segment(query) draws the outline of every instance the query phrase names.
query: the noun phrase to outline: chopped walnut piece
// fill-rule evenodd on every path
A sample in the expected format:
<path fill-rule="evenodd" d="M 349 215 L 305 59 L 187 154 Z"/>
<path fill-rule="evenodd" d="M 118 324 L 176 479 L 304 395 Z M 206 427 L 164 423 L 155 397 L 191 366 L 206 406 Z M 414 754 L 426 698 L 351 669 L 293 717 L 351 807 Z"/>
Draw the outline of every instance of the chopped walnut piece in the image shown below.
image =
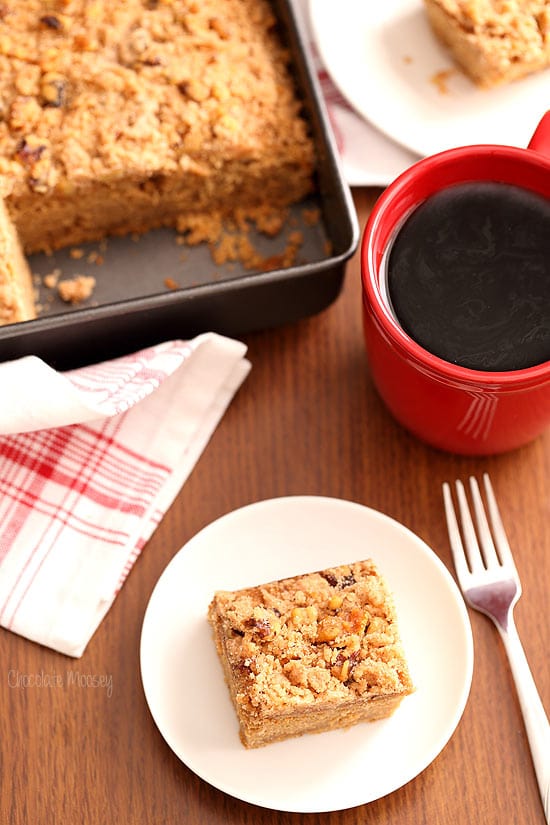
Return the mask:
<path fill-rule="evenodd" d="M 333 616 L 326 616 L 319 624 L 319 628 L 317 638 L 319 642 L 333 642 L 345 632 L 343 624 L 340 618 Z"/>
<path fill-rule="evenodd" d="M 43 75 L 40 84 L 40 89 L 42 101 L 44 105 L 58 108 L 65 105 L 67 97 L 67 82 L 65 77 L 58 73 L 54 72 L 48 72 Z"/>
<path fill-rule="evenodd" d="M 19 140 L 15 148 L 14 157 L 26 167 L 28 174 L 27 182 L 30 189 L 36 192 L 43 193 L 48 191 L 55 185 L 58 175 L 52 164 L 49 144 L 47 140 L 34 135 L 29 135 Z"/>
<path fill-rule="evenodd" d="M 40 22 L 48 28 L 55 30 L 60 30 L 63 28 L 63 24 L 60 18 L 52 14 L 48 14 L 40 17 Z"/>
<path fill-rule="evenodd" d="M 41 139 L 31 135 L 23 139 L 16 145 L 15 156 L 26 164 L 33 164 L 39 161 L 48 148 L 47 143 Z"/>

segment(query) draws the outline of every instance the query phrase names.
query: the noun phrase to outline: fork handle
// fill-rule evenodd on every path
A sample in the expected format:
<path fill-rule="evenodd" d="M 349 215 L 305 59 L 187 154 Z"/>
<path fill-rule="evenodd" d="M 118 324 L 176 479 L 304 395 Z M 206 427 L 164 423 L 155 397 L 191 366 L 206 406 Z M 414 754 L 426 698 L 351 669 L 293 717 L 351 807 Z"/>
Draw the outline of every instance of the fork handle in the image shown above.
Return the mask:
<path fill-rule="evenodd" d="M 522 712 L 545 814 L 546 821 L 550 823 L 550 725 L 537 689 L 519 636 L 510 613 L 507 629 L 497 625 L 507 653 Z"/>

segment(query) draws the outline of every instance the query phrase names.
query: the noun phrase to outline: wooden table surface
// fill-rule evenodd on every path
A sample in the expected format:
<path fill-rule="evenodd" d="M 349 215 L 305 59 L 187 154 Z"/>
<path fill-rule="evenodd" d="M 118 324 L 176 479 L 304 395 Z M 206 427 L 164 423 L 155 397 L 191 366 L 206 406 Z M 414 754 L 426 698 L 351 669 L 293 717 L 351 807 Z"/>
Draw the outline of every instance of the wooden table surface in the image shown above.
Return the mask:
<path fill-rule="evenodd" d="M 178 760 L 158 732 L 147 707 L 140 678 L 138 645 L 144 612 L 154 586 L 171 557 L 195 533 L 221 515 L 254 501 L 285 495 L 318 494 L 357 501 L 384 512 L 419 534 L 451 570 L 450 552 L 442 508 L 441 482 L 485 471 L 490 472 L 523 584 L 523 595 L 514 614 L 545 706 L 550 709 L 550 670 L 548 666 L 550 557 L 550 432 L 515 453 L 477 459 L 440 453 L 417 441 L 391 419 L 376 394 L 368 372 L 361 331 L 359 255 L 349 263 L 342 295 L 323 313 L 281 329 L 245 336 L 253 367 L 180 494 L 141 555 L 114 604 L 80 660 L 72 660 L 1 629 L 0 634 L 0 825 L 64 825 L 68 823 L 188 824 L 271 825 L 275 823 L 342 825 L 457 825 L 537 825 L 545 821 L 520 712 L 504 651 L 493 625 L 482 615 L 470 613 L 475 645 L 474 677 L 467 706 L 454 735 L 432 764 L 400 790 L 367 805 L 328 814 L 282 813 L 241 802 L 206 784 Z M 63 685 L 53 689 L 13 686 L 13 674 L 63 673 L 68 670 L 111 677 L 111 689 Z M 362 229 L 378 191 L 353 191 Z"/>

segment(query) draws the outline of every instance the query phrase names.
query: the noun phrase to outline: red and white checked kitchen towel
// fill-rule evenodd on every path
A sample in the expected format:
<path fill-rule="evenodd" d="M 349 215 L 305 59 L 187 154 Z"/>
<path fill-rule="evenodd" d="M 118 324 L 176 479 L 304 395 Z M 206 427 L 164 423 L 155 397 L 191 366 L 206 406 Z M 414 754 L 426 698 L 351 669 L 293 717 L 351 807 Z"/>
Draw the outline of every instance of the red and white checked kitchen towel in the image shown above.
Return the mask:
<path fill-rule="evenodd" d="M 250 369 L 242 343 L 209 332 L 188 342 L 172 341 L 115 360 L 59 374 L 34 355 L 0 365 L 0 626 L 70 656 L 80 657 L 118 593 L 135 560 L 184 483 L 234 395 Z"/>

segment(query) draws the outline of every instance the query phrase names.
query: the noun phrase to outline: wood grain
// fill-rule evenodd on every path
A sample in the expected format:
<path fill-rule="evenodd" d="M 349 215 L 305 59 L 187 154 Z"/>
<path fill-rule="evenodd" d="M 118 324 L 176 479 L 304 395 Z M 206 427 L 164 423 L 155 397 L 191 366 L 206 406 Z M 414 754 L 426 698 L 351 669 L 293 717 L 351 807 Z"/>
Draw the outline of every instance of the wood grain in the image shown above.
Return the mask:
<path fill-rule="evenodd" d="M 459 457 L 436 451 L 412 438 L 390 418 L 371 384 L 362 340 L 358 254 L 349 264 L 342 295 L 322 314 L 281 329 L 246 336 L 253 369 L 228 410 L 188 481 L 133 569 L 123 589 L 81 660 L 72 660 L 2 630 L 0 634 L 0 825 L 119 822 L 254 825 L 292 824 L 367 825 L 543 824 L 544 820 L 525 734 L 503 648 L 489 620 L 471 613 L 475 645 L 475 671 L 470 697 L 460 725 L 443 751 L 421 775 L 391 795 L 359 808 L 320 815 L 289 814 L 258 808 L 233 799 L 204 783 L 175 757 L 158 732 L 146 706 L 140 679 L 138 648 L 143 615 L 153 587 L 169 560 L 187 539 L 218 516 L 255 500 L 290 494 L 319 494 L 359 501 L 395 517 L 422 537 L 450 568 L 450 556 L 441 500 L 441 482 L 486 470 L 490 472 L 523 583 L 524 594 L 516 610 L 517 625 L 546 707 L 550 705 L 548 585 L 550 581 L 550 432 L 515 453 L 481 459 Z M 61 674 L 63 687 L 18 686 L 17 674 Z M 68 672 L 109 676 L 112 690 L 68 684 Z M 354 196 L 362 228 L 378 192 L 356 189 Z"/>

